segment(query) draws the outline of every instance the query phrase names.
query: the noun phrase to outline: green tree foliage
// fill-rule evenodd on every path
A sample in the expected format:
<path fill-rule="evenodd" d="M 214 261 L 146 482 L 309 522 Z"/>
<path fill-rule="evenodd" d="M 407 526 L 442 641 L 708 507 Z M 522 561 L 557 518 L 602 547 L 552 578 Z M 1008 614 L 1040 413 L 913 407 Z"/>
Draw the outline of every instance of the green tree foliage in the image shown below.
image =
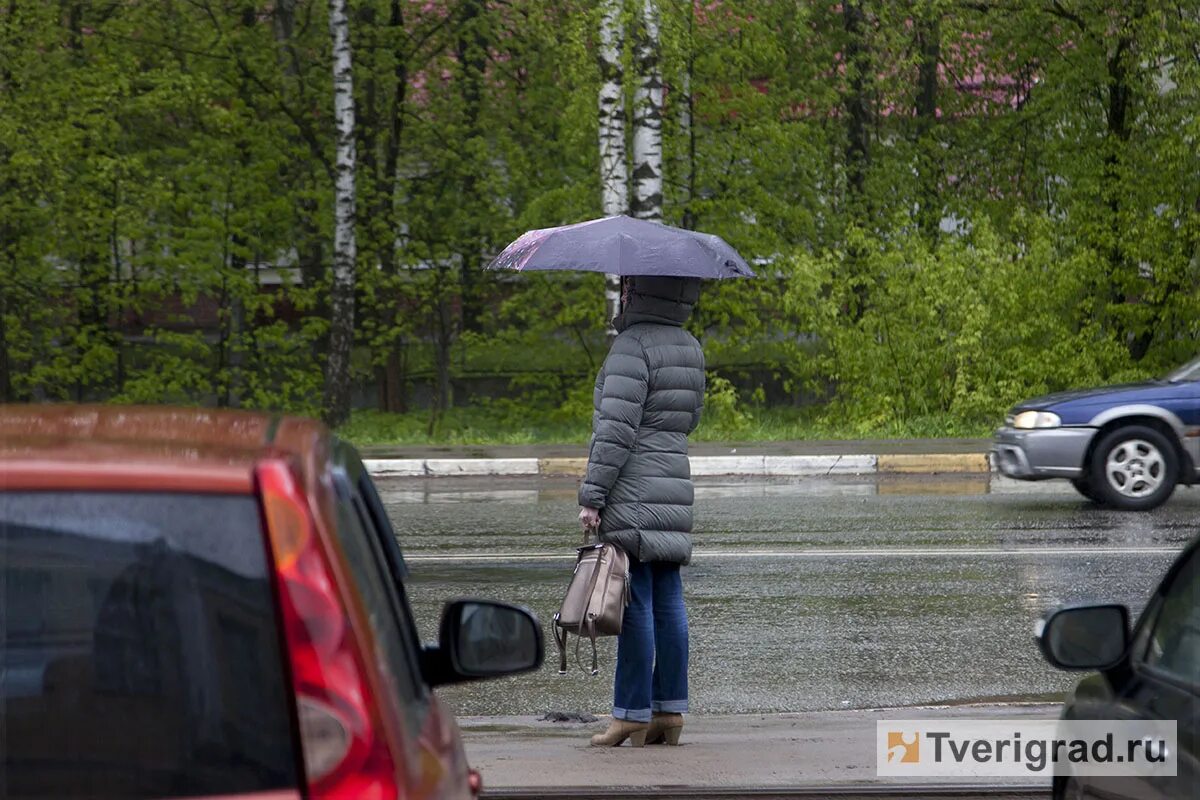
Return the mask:
<path fill-rule="evenodd" d="M 983 421 L 1020 395 L 1098 382 L 1120 369 L 1124 362 L 1120 351 L 1095 320 L 1083 322 L 1079 310 L 1090 305 L 1088 291 L 1098 262 L 1090 253 L 1064 251 L 1046 220 L 1020 213 L 1003 239 L 984 221 L 969 234 L 946 242 L 936 249 L 916 231 L 883 244 L 852 231 L 850 245 L 865 253 L 873 302 L 857 321 L 848 324 L 844 310 L 852 301 L 852 288 L 837 288 L 836 276 L 844 256 L 836 250 L 799 258 L 793 265 L 788 302 L 797 306 L 825 345 L 814 367 L 816 375 L 831 377 L 841 388 L 838 401 L 850 415 L 881 424 L 896 416 L 906 419 L 943 416 Z M 824 298 L 814 306 L 812 296 Z"/>
<path fill-rule="evenodd" d="M 1150 375 L 1195 354 L 1200 333 L 1200 13 L 1181 0 L 934 0 L 807 2 L 766 0 L 662 1 L 657 62 L 663 78 L 664 219 L 722 235 L 757 265 L 762 279 L 707 287 L 692 326 L 706 346 L 722 430 L 749 429 L 764 397 L 825 397 L 831 414 L 867 428 L 942 416 L 983 423 L 1023 396 L 1070 385 Z M 334 154 L 328 13 L 326 0 L 166 0 L 139 2 L 8 0 L 0 5 L 0 399 L 167 401 L 319 411 L 330 330 Z M 580 0 L 350 0 L 357 152 L 355 403 L 393 411 L 431 407 L 425 430 L 442 431 L 465 403 L 507 419 L 528 407 L 571 430 L 586 418 L 592 373 L 604 354 L 602 281 L 593 275 L 495 276 L 481 267 L 521 231 L 600 215 L 597 113 L 599 4 Z M 637 7 L 627 2 L 624 27 L 634 31 Z M 626 42 L 625 75 L 637 74 Z"/>

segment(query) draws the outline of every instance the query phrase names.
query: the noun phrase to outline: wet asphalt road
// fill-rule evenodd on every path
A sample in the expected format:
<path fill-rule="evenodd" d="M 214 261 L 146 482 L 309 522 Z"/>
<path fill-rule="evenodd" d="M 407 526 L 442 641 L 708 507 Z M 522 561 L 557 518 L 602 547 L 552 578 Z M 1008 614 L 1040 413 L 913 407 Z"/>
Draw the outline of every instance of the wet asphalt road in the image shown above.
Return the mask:
<path fill-rule="evenodd" d="M 1136 614 L 1179 549 L 1195 536 L 1200 515 L 1200 491 L 1182 489 L 1165 507 L 1145 515 L 1102 510 L 1079 499 L 1065 483 L 1021 484 L 983 479 L 877 481 L 871 480 L 808 480 L 789 483 L 697 483 L 696 558 L 683 574 L 691 624 L 691 710 L 716 714 L 861 708 L 988 699 L 1055 698 L 1075 680 L 1043 663 L 1031 636 L 1035 622 L 1049 607 L 1094 599 L 1127 603 Z M 424 638 L 435 637 L 442 602 L 454 596 L 483 596 L 525 604 L 542 619 L 548 647 L 546 665 L 537 674 L 442 690 L 441 695 L 460 715 L 535 714 L 564 709 L 604 714 L 610 709 L 615 642 L 602 640 L 600 676 L 592 678 L 573 666 L 560 677 L 549 622 L 565 589 L 578 539 L 574 484 L 568 481 L 450 481 L 383 480 L 378 483 L 413 572 L 408 591 Z"/>

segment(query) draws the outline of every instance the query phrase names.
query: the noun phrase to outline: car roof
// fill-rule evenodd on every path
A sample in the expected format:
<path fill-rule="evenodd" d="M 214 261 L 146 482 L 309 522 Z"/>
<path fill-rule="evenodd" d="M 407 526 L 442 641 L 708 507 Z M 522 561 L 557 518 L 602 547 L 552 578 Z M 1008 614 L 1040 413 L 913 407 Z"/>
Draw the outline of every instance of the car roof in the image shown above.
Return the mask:
<path fill-rule="evenodd" d="M 256 411 L 150 406 L 69 405 L 0 405 L 0 489 L 45 489 L 60 488 L 218 492 L 252 492 L 254 466 L 265 457 L 289 456 L 302 473 L 318 462 L 312 451 L 329 439 L 328 429 L 314 420 Z"/>

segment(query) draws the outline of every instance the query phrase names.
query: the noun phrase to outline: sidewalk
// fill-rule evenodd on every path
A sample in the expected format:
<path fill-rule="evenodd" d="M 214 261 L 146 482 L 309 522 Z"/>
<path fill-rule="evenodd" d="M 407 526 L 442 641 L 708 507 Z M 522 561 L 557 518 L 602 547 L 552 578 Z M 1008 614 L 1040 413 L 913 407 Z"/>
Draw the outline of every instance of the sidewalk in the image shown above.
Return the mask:
<path fill-rule="evenodd" d="M 879 473 L 930 475 L 986 473 L 992 471 L 988 455 L 990 439 L 922 439 L 914 440 L 828 440 L 715 444 L 701 443 L 689 447 L 692 476 L 789 477 L 874 474 Z M 582 445 L 525 446 L 403 446 L 362 448 L 365 466 L 373 475 L 395 477 L 505 476 L 510 477 L 557 476 L 582 477 L 586 466 L 586 447 Z"/>
<path fill-rule="evenodd" d="M 761 455 L 765 456 L 878 455 L 977 454 L 989 452 L 991 439 L 951 438 L 922 439 L 817 440 L 775 441 L 771 442 L 689 443 L 689 453 L 693 456 Z M 460 459 L 571 458 L 586 457 L 587 443 L 548 445 L 376 445 L 359 447 L 363 458 L 378 459 Z"/>
<path fill-rule="evenodd" d="M 482 773 L 485 789 L 572 787 L 649 789 L 653 787 L 726 787 L 878 785 L 923 783 L 944 785 L 948 779 L 901 779 L 876 777 L 876 721 L 892 719 L 1055 719 L 1061 710 L 1061 705 L 1021 703 L 758 715 L 688 715 L 680 747 L 590 748 L 589 736 L 606 728 L 607 716 L 592 724 L 541 722 L 532 717 L 465 717 L 459 719 L 471 765 Z M 989 783 L 1049 787 L 1046 776 L 1015 779 L 985 779 Z"/>

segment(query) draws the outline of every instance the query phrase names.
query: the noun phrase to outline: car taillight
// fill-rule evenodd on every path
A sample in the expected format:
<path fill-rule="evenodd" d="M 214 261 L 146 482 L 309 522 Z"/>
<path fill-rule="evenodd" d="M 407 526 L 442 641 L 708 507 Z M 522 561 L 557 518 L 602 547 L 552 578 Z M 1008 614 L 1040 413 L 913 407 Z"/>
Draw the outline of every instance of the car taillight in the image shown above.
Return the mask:
<path fill-rule="evenodd" d="M 317 536 L 312 517 L 292 470 L 284 462 L 268 461 L 258 466 L 257 477 L 273 555 L 277 589 L 290 664 L 309 794 L 313 798 L 351 798 L 367 800 L 393 800 L 399 796 L 395 767 L 369 679 L 364 651 L 339 596 L 331 563 Z"/>

